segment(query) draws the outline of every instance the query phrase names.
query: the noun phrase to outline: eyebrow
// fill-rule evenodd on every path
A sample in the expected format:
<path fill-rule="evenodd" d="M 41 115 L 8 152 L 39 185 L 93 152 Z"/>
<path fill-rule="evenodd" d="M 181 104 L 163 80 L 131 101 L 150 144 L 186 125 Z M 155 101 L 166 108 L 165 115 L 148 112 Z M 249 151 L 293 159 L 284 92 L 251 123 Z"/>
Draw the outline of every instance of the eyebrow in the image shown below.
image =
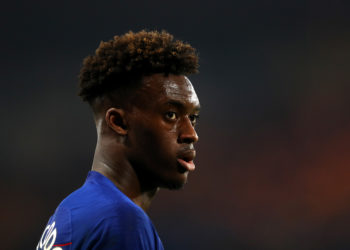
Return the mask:
<path fill-rule="evenodd" d="M 185 109 L 185 105 L 181 102 L 176 100 L 168 100 L 170 101 L 166 102 L 167 105 L 171 105 L 176 107 L 180 109 Z M 194 108 L 194 111 L 199 112 L 200 110 L 200 105 L 196 105 Z"/>

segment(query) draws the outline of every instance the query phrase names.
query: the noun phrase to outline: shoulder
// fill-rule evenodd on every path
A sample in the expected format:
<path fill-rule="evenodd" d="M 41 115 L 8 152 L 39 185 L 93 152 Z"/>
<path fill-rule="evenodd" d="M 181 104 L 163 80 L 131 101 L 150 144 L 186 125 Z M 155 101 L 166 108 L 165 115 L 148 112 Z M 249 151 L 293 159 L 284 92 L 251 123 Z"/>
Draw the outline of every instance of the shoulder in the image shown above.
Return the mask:
<path fill-rule="evenodd" d="M 124 221 L 135 222 L 148 220 L 148 218 L 141 208 L 139 207 L 115 187 L 106 187 L 102 185 L 86 184 L 83 187 L 77 190 L 64 199 L 58 207 L 56 213 L 60 210 L 69 210 L 72 220 L 72 224 L 80 225 L 100 223 L 100 222 L 109 218 L 117 218 L 116 223 L 123 223 Z"/>
<path fill-rule="evenodd" d="M 159 237 L 152 223 L 146 214 L 142 210 L 142 209 L 133 204 L 126 202 L 121 202 L 117 204 L 115 203 L 106 204 L 103 206 L 97 205 L 89 209 L 85 209 L 80 214 L 76 213 L 72 216 L 72 241 L 75 241 L 74 245 L 79 249 L 158 249 L 162 249 Z"/>
<path fill-rule="evenodd" d="M 98 249 L 114 249 L 113 247 L 117 246 L 121 249 L 159 249 L 155 247 L 159 238 L 151 222 L 148 217 L 137 209 L 131 206 L 127 207 L 120 207 L 107 216 L 101 216 L 99 221 L 96 221 L 96 224 L 92 225 L 87 235 L 89 235 L 86 240 L 83 248 L 89 249 L 93 246 L 98 246 Z"/>
<path fill-rule="evenodd" d="M 47 247 L 51 243 L 55 246 L 65 246 L 64 249 L 163 249 L 158 235 L 149 218 L 143 210 L 122 193 L 111 183 L 102 176 L 92 172 L 88 181 L 80 188 L 68 196 L 61 203 L 57 208 L 46 227 L 37 249 L 51 249 Z"/>

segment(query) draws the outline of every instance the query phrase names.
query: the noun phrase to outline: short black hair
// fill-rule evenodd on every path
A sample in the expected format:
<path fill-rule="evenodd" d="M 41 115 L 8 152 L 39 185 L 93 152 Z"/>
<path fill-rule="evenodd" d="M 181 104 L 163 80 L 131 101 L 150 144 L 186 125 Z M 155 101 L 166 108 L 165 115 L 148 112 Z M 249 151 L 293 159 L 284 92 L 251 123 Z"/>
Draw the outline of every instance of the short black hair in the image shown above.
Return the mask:
<path fill-rule="evenodd" d="M 85 58 L 79 75 L 80 81 L 80 86 L 79 95 L 85 101 L 92 102 L 96 97 L 101 96 L 112 90 L 125 87 L 133 81 L 139 80 L 144 76 L 158 73 L 182 75 L 186 75 L 193 74 L 198 72 L 198 55 L 195 49 L 190 45 L 179 40 L 174 40 L 173 36 L 167 32 L 149 31 L 142 30 L 136 33 L 131 31 L 121 36 L 116 36 L 111 40 L 105 42 L 101 42 L 94 55 L 90 55 Z"/>

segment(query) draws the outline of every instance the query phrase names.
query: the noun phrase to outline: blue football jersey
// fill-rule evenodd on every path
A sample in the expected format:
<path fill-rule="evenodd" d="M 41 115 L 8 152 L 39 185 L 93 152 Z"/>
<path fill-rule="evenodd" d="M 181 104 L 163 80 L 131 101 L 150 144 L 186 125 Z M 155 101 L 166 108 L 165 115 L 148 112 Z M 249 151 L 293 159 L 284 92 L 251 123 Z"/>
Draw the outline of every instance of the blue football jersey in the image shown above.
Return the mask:
<path fill-rule="evenodd" d="M 91 170 L 83 186 L 71 194 L 61 202 L 50 219 L 40 239 L 36 249 L 41 250 L 101 249 L 99 250 L 107 249 L 111 250 L 118 249 L 129 249 L 136 250 L 140 249 L 157 250 L 162 250 L 163 246 L 159 237 L 151 221 L 145 212 L 125 195 L 106 177 L 99 173 Z"/>

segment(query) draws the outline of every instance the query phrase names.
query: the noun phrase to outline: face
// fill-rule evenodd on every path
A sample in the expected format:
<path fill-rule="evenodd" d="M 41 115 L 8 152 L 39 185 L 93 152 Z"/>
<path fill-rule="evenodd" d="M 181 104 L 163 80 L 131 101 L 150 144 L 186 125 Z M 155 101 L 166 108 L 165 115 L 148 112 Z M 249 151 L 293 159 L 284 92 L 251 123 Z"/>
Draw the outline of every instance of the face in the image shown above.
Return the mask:
<path fill-rule="evenodd" d="M 194 145 L 198 140 L 195 128 L 199 113 L 199 101 L 192 85 L 188 78 L 184 76 L 173 75 L 165 76 L 162 74 L 155 74 L 143 78 L 142 87 L 139 88 L 133 100 L 134 105 L 132 109 L 128 114 L 128 137 L 127 141 L 128 149 L 128 158 L 136 171 L 143 186 L 150 187 L 164 187 L 172 189 L 181 188 L 186 182 L 189 171 L 193 171 L 195 167 L 193 161 L 195 154 Z"/>

